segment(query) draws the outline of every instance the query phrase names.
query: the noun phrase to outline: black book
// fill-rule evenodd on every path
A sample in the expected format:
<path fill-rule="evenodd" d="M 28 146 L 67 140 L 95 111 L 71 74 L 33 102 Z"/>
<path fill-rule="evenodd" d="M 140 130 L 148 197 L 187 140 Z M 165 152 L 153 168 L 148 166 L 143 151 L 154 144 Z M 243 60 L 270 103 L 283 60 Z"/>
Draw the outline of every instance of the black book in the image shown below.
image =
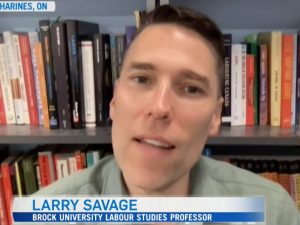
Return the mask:
<path fill-rule="evenodd" d="M 224 89 L 223 91 L 224 103 L 222 111 L 222 125 L 231 125 L 231 51 L 232 39 L 232 35 L 230 34 L 224 34 L 223 38 L 224 40 L 224 53 L 225 51 L 224 60 Z"/>
<path fill-rule="evenodd" d="M 93 46 L 93 50 L 94 70 L 94 74 L 95 92 L 95 96 L 96 122 L 96 126 L 100 126 L 104 125 L 103 116 L 103 87 L 102 89 L 103 81 L 103 66 L 104 64 L 103 51 L 104 53 L 102 35 L 100 34 L 96 34 L 94 35 Z"/>
<path fill-rule="evenodd" d="M 50 25 L 50 24 L 49 20 L 41 20 L 40 22 L 39 20 L 40 33 L 41 45 L 42 43 L 43 60 L 45 73 L 47 90 L 47 97 L 49 116 L 50 128 L 54 129 L 55 128 L 59 128 L 58 120 L 57 99 L 56 92 L 55 77 L 53 67 L 53 65 L 51 47 Z"/>
<path fill-rule="evenodd" d="M 66 33 L 65 26 L 64 22 L 60 21 L 61 22 L 56 22 L 52 24 L 50 29 L 51 35 L 51 39 L 52 51 L 53 59 L 54 71 L 57 87 L 57 97 L 58 95 L 57 102 L 58 110 L 59 128 L 70 129 L 72 128 L 72 121 L 70 101 L 69 74 L 69 67 L 66 37 Z"/>
<path fill-rule="evenodd" d="M 105 51 L 102 51 L 102 58 L 104 59 L 103 64 L 103 78 L 102 82 L 103 98 L 103 109 L 102 107 L 103 115 L 103 121 L 105 126 L 109 126 L 110 125 L 109 112 L 109 105 L 113 95 L 113 91 L 112 72 L 111 61 L 110 40 L 110 36 L 107 34 L 102 34 L 102 49 Z"/>
<path fill-rule="evenodd" d="M 75 20 L 65 20 L 67 36 L 68 50 L 69 61 L 70 69 L 70 85 L 71 97 L 72 119 L 74 128 L 80 128 L 84 127 L 84 104 L 83 81 L 82 68 L 81 63 L 80 42 L 83 40 L 93 40 L 93 35 L 99 32 L 99 25 L 95 23 L 81 21 Z"/>

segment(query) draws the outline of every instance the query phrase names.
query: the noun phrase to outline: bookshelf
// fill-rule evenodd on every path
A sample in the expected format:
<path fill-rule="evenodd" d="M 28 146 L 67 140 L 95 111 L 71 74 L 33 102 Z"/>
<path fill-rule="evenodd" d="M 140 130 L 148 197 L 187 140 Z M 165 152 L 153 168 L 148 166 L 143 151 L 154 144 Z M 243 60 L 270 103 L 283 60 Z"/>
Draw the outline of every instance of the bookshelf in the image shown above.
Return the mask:
<path fill-rule="evenodd" d="M 279 29 L 284 30 L 297 30 L 300 26 L 300 3 L 296 0 L 270 0 L 262 1 L 256 0 L 250 1 L 228 0 L 224 1 L 214 0 L 208 1 L 186 0 L 170 0 L 171 4 L 178 5 L 182 5 L 202 11 L 208 15 L 221 27 L 224 32 L 229 32 L 233 33 L 233 42 L 238 41 L 247 34 L 265 30 Z M 38 25 L 38 20 L 47 18 L 54 19 L 60 16 L 70 19 L 75 18 L 100 23 L 100 32 L 108 32 L 117 33 L 124 30 L 125 25 L 134 25 L 134 20 L 133 11 L 137 9 L 142 10 L 146 10 L 147 0 L 122 0 L 122 5 L 119 0 L 86 0 L 83 5 L 82 0 L 56 0 L 56 11 L 52 13 L 0 13 L 0 32 L 5 30 L 22 31 L 33 31 Z M 88 130 L 89 129 L 77 130 L 51 130 L 40 127 L 20 126 L 0 126 L 0 144 L 45 144 L 49 143 L 66 144 L 72 143 L 77 144 L 85 143 L 98 144 L 111 144 L 110 129 L 107 127 Z M 287 146 L 296 145 L 300 146 L 300 132 L 296 128 L 288 129 L 283 129 L 272 127 L 248 127 L 222 127 L 220 135 L 216 137 L 209 138 L 208 144 L 215 145 L 282 145 Z"/>
<path fill-rule="evenodd" d="M 14 125 L 0 127 L 0 144 L 76 144 L 111 144 L 111 127 L 103 127 L 92 129 L 75 129 L 65 130 L 61 129 L 53 130 L 41 127 L 37 127 Z M 300 146 L 300 131 L 294 128 L 288 129 L 282 129 L 274 127 L 265 126 L 265 127 L 238 126 L 234 127 L 222 127 L 219 136 L 209 138 L 207 145 L 261 145 L 270 146 L 274 145 L 287 146 Z"/>

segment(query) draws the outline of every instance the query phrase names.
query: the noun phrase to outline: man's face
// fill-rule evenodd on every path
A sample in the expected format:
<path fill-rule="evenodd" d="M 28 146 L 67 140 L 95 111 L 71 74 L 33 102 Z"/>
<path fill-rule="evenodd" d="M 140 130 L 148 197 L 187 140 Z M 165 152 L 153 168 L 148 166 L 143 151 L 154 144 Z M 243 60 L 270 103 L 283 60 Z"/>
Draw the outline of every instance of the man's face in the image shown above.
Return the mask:
<path fill-rule="evenodd" d="M 167 188 L 189 176 L 189 172 L 195 163 L 199 160 L 204 145 L 208 136 L 217 134 L 219 128 L 222 99 L 218 97 L 217 65 L 215 56 L 209 44 L 199 35 L 192 31 L 176 25 L 152 25 L 144 30 L 132 44 L 125 58 L 120 78 L 117 82 L 113 98 L 110 105 L 110 115 L 113 122 L 112 129 L 112 142 L 116 159 L 122 171 L 126 184 L 154 193 Z"/>

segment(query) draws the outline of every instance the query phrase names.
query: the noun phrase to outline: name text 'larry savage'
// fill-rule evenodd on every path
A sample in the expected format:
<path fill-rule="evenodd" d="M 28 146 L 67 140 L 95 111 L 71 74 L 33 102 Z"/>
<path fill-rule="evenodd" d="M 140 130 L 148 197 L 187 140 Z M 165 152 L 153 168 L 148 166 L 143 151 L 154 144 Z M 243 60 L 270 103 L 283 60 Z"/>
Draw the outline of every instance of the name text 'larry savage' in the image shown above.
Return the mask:
<path fill-rule="evenodd" d="M 86 211 L 107 211 L 111 212 L 126 211 L 137 211 L 137 199 L 117 199 L 119 200 L 111 199 L 96 199 L 90 198 L 88 199 L 45 199 L 41 201 L 34 199 L 32 201 L 32 210 L 35 211 L 70 211 L 70 212 L 79 210 Z"/>

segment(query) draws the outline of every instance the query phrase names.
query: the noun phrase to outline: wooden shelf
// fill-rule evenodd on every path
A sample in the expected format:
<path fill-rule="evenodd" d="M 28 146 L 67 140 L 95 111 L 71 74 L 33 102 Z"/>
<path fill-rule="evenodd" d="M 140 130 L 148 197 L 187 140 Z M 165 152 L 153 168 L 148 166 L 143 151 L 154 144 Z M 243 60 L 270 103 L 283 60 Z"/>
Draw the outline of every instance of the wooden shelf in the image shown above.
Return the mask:
<path fill-rule="evenodd" d="M 21 126 L 15 125 L 11 125 L 7 126 L 0 126 L 0 144 L 50 144 L 54 143 L 61 144 L 107 144 L 111 143 L 111 131 L 110 127 L 107 127 L 92 129 L 53 130 L 40 127 Z M 294 128 L 288 129 L 284 129 L 266 126 L 249 127 L 243 126 L 239 126 L 237 127 L 222 127 L 219 136 L 209 138 L 208 144 L 215 145 L 269 145 L 300 146 L 300 131 Z"/>

